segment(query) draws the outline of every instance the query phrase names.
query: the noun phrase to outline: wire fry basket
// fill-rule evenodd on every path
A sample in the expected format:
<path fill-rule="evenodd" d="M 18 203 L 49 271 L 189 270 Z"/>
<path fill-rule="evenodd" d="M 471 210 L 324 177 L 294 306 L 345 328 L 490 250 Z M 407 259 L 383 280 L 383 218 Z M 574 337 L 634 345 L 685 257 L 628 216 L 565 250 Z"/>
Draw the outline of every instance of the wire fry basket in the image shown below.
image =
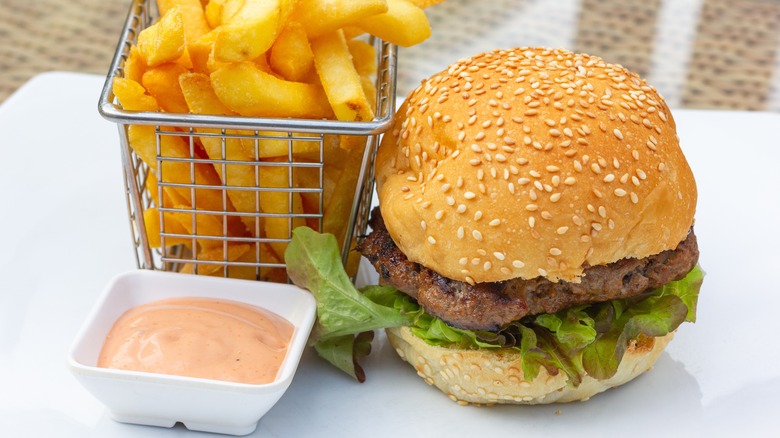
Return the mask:
<path fill-rule="evenodd" d="M 118 125 L 128 214 L 138 268 L 275 281 L 287 281 L 283 253 L 295 227 L 305 225 L 322 232 L 332 232 L 340 244 L 343 263 L 355 273 L 358 258 L 354 248 L 357 237 L 366 231 L 374 184 L 373 163 L 380 135 L 390 127 L 395 107 L 396 81 L 396 47 L 372 37 L 377 59 L 375 119 L 360 122 L 126 111 L 116 100 L 112 90 L 113 79 L 124 75 L 123 65 L 140 32 L 158 17 L 151 0 L 133 0 L 99 100 L 99 114 Z M 153 142 L 154 157 L 144 160 L 133 147 L 140 138 Z M 236 147 L 243 151 L 241 158 L 234 155 Z"/>

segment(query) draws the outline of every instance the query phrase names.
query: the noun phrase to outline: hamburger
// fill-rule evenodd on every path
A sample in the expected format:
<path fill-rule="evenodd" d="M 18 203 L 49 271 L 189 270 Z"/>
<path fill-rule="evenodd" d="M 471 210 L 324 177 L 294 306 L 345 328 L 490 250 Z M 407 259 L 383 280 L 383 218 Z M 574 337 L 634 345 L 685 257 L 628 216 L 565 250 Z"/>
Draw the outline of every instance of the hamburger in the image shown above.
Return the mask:
<path fill-rule="evenodd" d="M 636 74 L 594 56 L 544 48 L 520 48 L 488 52 L 464 59 L 422 82 L 405 100 L 376 154 L 375 171 L 379 208 L 371 213 L 371 232 L 357 248 L 377 270 L 382 285 L 359 295 L 384 310 L 395 309 L 399 320 L 363 324 L 360 329 L 386 327 L 388 339 L 400 356 L 415 367 L 419 375 L 457 402 L 478 404 L 511 403 L 533 404 L 584 400 L 602 391 L 629 381 L 651 368 L 682 321 L 693 321 L 702 274 L 697 265 L 699 251 L 693 229 L 697 195 L 693 174 L 679 146 L 674 120 L 662 97 Z M 317 294 L 321 307 L 327 307 L 327 298 Z M 300 261 L 288 260 L 289 269 Z"/>

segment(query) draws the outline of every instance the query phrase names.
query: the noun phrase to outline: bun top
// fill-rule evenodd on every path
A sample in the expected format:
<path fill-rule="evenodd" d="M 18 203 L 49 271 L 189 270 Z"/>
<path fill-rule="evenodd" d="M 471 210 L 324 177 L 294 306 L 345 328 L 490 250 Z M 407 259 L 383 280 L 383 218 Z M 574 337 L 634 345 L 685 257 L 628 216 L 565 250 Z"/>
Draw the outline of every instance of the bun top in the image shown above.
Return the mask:
<path fill-rule="evenodd" d="M 376 181 L 382 215 L 391 237 L 408 258 L 452 279 L 473 283 L 542 276 L 552 280 L 578 281 L 584 266 L 606 264 L 627 257 L 641 258 L 674 248 L 685 238 L 693 222 L 697 196 L 693 174 L 679 146 L 675 123 L 662 97 L 634 73 L 593 56 L 543 48 L 520 48 L 512 50 L 497 50 L 461 60 L 427 80 L 411 92 L 399 110 L 393 129 L 385 135 L 377 154 Z"/>

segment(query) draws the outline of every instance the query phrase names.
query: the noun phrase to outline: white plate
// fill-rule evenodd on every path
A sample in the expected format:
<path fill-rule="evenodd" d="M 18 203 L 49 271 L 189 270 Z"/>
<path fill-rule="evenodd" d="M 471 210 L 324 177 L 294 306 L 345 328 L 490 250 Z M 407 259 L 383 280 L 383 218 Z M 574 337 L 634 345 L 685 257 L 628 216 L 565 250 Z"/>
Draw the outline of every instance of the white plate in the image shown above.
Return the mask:
<path fill-rule="evenodd" d="M 367 383 L 357 384 L 307 351 L 289 391 L 261 421 L 255 436 L 462 436 L 497 435 L 602 437 L 614 434 L 638 436 L 775 435 L 780 429 L 780 349 L 775 346 L 780 299 L 776 279 L 780 258 L 780 196 L 779 114 L 674 110 L 682 144 L 696 175 L 700 193 L 696 229 L 701 251 L 701 264 L 707 272 L 700 299 L 698 323 L 684 325 L 652 371 L 627 385 L 597 396 L 586 403 L 532 407 L 500 406 L 488 408 L 460 407 L 418 378 L 412 368 L 398 359 L 380 334 L 366 363 Z M 114 274 L 133 267 L 129 228 L 126 219 L 116 127 L 98 117 L 96 106 L 102 77 L 57 73 L 38 76 L 0 107 L 0 229 L 4 238 L 0 250 L 0 436 L 117 437 L 175 436 L 192 434 L 181 427 L 163 429 L 121 424 L 111 421 L 105 408 L 69 375 L 65 361 L 67 349 L 104 284 Z"/>

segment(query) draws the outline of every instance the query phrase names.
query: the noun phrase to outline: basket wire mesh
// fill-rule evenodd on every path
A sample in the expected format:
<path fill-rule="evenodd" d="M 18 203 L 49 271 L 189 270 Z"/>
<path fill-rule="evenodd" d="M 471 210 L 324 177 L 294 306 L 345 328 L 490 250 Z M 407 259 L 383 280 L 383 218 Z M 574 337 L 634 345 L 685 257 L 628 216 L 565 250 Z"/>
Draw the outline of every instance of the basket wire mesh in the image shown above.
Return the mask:
<path fill-rule="evenodd" d="M 377 54 L 375 119 L 364 122 L 125 111 L 116 101 L 112 91 L 113 78 L 123 76 L 123 64 L 140 31 L 155 21 L 157 14 L 150 0 L 135 0 L 131 5 L 99 102 L 99 114 L 118 125 L 129 220 L 138 268 L 279 281 L 287 281 L 282 253 L 296 226 L 307 225 L 319 231 L 333 232 L 340 244 L 343 264 L 356 267 L 354 247 L 357 237 L 366 231 L 374 183 L 373 162 L 380 135 L 390 127 L 395 106 L 396 80 L 396 47 L 378 39 L 371 39 Z M 142 131 L 153 131 L 156 153 L 152 167 L 136 153 L 130 139 Z M 255 184 L 231 184 L 231 174 L 251 175 Z M 231 157 L 231 147 L 240 147 L 255 159 L 250 161 Z M 220 155 L 204 154 L 205 142 L 220 150 Z M 241 198 L 251 207 L 236 209 L 232 201 Z M 340 178 L 330 178 L 330 169 L 341 169 Z M 351 145 L 348 153 L 342 145 L 343 141 Z M 267 155 L 269 149 L 277 151 L 272 157 Z"/>

